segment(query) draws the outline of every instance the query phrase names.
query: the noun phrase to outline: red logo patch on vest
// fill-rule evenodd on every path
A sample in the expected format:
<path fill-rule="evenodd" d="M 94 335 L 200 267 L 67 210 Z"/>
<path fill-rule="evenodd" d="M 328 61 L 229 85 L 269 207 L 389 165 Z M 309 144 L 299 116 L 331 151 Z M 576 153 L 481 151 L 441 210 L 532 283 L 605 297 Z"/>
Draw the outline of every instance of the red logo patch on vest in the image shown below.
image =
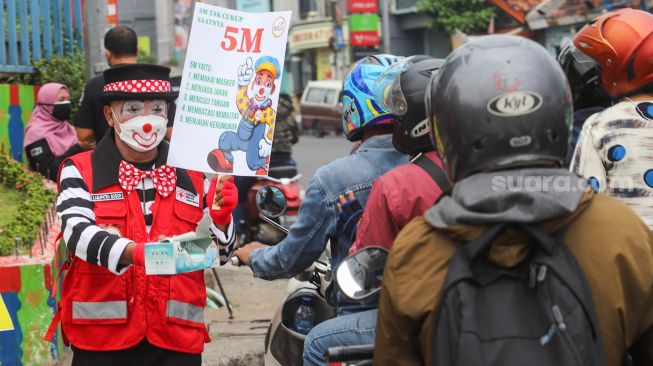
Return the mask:
<path fill-rule="evenodd" d="M 182 188 L 178 187 L 176 187 L 176 191 L 175 196 L 176 200 L 196 207 L 200 207 L 200 199 L 198 194 L 195 194 Z"/>

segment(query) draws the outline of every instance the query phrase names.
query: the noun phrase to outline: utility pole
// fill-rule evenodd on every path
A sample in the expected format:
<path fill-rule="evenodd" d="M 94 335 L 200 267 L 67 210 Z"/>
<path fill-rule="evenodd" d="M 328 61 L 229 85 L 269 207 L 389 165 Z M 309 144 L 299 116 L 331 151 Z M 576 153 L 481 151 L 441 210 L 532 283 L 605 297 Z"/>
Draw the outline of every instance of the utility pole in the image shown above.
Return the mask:
<path fill-rule="evenodd" d="M 382 16 L 381 20 L 382 24 L 383 49 L 383 52 L 387 54 L 391 54 L 390 28 L 389 23 L 390 10 L 389 12 L 390 5 L 390 0 L 381 0 L 382 12 Z"/>
<path fill-rule="evenodd" d="M 172 57 L 174 53 L 174 3 L 170 1 L 157 1 L 155 4 L 156 24 L 157 34 L 157 58 L 159 63 L 167 63 Z"/>
<path fill-rule="evenodd" d="M 107 0 L 86 0 L 84 8 L 84 46 L 86 57 L 86 62 L 87 75 L 91 78 L 104 70 L 108 67 L 104 54 L 104 47 L 103 42 L 105 33 L 108 29 L 107 16 Z"/>

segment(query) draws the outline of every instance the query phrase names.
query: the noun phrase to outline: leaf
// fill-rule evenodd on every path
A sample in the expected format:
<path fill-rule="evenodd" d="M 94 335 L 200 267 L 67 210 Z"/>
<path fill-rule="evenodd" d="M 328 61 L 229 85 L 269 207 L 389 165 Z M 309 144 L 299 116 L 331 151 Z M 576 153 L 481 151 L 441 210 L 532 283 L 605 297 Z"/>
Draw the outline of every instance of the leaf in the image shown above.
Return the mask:
<path fill-rule="evenodd" d="M 71 114 L 70 121 L 75 122 L 79 104 L 79 100 L 86 84 L 86 63 L 84 55 L 81 51 L 75 48 L 73 55 L 53 55 L 52 59 L 43 59 L 33 62 L 34 73 L 28 74 L 19 74 L 13 77 L 9 78 L 9 83 L 15 83 L 27 85 L 42 85 L 51 82 L 56 82 L 66 85 L 69 89 L 71 100 Z"/>
<path fill-rule="evenodd" d="M 457 29 L 465 33 L 485 33 L 489 23 L 494 13 L 495 9 L 484 0 L 419 0 L 417 5 L 418 9 L 429 12 L 433 15 L 432 27 L 450 33 Z"/>
<path fill-rule="evenodd" d="M 27 195 L 27 199 L 18 204 L 17 213 L 4 227 L 0 228 L 0 256 L 11 255 L 14 250 L 14 237 L 22 238 L 25 248 L 19 248 L 24 251 L 36 239 L 40 227 L 44 220 L 44 213 L 48 210 L 56 195 L 56 193 L 46 188 L 43 183 L 43 177 L 34 173 L 30 172 L 24 167 L 12 159 L 5 153 L 0 152 L 0 182 L 8 188 L 18 185 L 22 186 L 21 191 Z"/>

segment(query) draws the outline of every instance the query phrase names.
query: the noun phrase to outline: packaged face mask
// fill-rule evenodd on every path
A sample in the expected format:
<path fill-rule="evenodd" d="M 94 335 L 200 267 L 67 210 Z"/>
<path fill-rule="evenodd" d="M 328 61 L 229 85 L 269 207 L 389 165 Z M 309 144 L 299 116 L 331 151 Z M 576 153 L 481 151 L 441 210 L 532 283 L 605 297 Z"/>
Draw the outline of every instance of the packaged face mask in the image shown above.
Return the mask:
<path fill-rule="evenodd" d="M 217 246 L 210 236 L 209 227 L 211 220 L 207 214 L 200 222 L 195 232 L 191 232 L 154 243 L 147 243 L 145 246 L 145 269 L 147 275 L 172 275 L 206 269 L 219 265 L 219 261 L 217 262 L 219 251 Z"/>

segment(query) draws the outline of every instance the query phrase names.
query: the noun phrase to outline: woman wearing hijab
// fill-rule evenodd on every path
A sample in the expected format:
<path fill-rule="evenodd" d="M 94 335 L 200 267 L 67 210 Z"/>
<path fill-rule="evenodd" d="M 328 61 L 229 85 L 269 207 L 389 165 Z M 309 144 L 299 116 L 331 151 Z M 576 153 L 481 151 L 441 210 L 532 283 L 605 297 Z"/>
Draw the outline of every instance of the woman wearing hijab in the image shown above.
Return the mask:
<path fill-rule="evenodd" d="M 37 104 L 33 111 L 25 132 L 24 146 L 31 169 L 40 173 L 52 180 L 56 180 L 59 166 L 64 159 L 83 151 L 77 140 L 75 128 L 68 121 L 71 109 L 70 95 L 67 86 L 57 83 L 48 83 L 41 87 L 37 96 Z"/>

